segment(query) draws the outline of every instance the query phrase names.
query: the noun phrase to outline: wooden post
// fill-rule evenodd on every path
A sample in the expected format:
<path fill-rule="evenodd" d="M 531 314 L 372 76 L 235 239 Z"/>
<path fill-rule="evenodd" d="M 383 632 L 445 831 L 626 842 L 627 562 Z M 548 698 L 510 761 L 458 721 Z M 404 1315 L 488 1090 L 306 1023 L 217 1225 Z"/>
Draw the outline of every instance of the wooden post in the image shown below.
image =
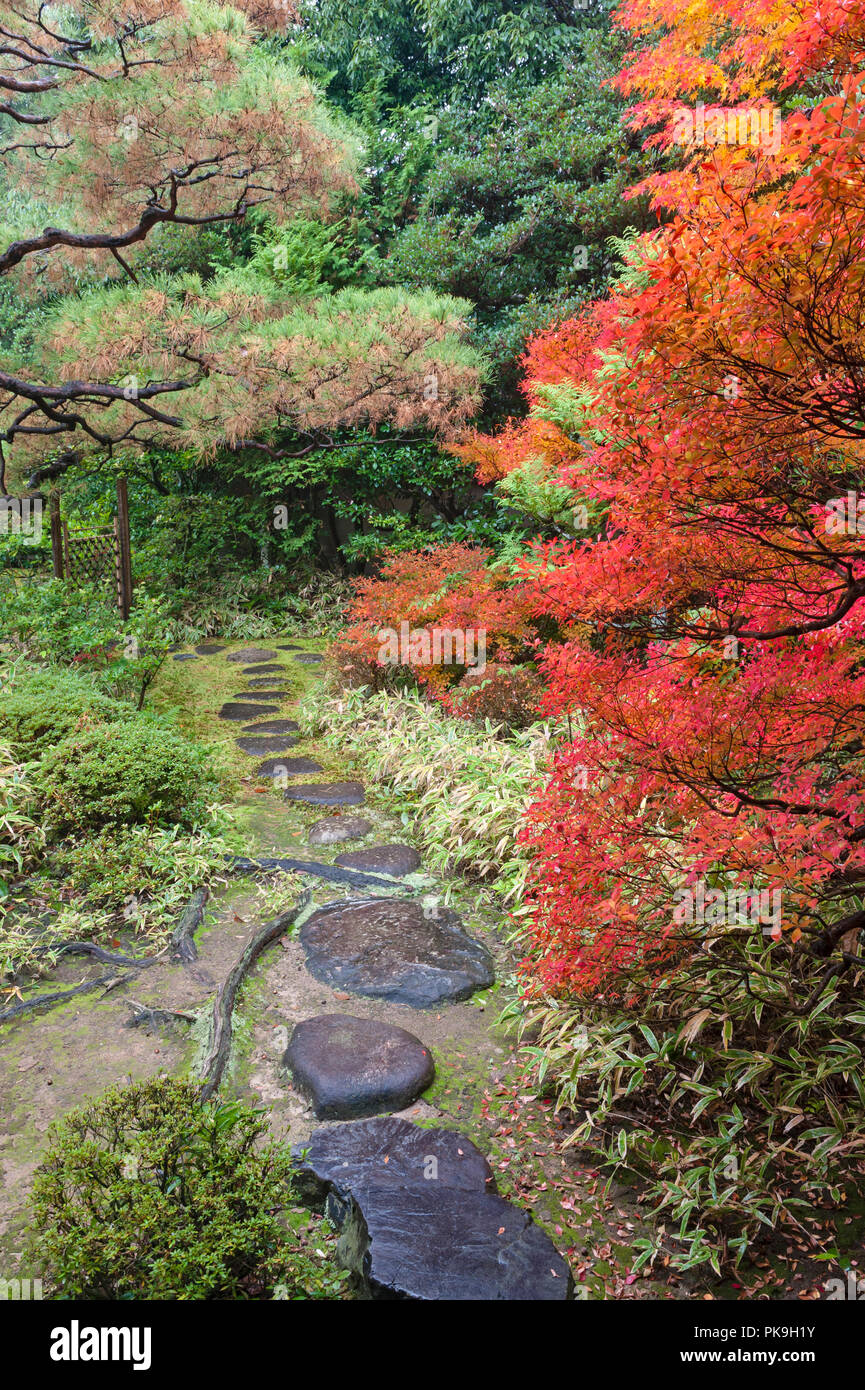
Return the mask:
<path fill-rule="evenodd" d="M 54 577 L 63 579 L 64 574 L 63 551 L 63 537 L 61 523 L 59 494 L 53 490 L 50 497 L 50 527 L 53 568 Z"/>
<path fill-rule="evenodd" d="M 125 477 L 117 476 L 117 498 L 118 510 L 116 531 L 120 581 L 118 603 L 122 618 L 125 622 L 129 616 L 132 598 L 132 587 L 131 560 L 127 481 Z"/>

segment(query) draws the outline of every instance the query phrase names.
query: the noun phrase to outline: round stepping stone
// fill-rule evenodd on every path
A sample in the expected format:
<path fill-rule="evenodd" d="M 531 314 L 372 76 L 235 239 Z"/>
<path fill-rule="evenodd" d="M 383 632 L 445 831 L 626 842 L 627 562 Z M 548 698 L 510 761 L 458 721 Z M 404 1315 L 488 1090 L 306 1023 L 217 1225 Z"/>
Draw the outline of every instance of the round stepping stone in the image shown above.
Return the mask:
<path fill-rule="evenodd" d="M 315 805 L 327 806 L 363 804 L 365 797 L 365 792 L 361 783 L 354 781 L 315 784 L 317 783 L 300 784 L 286 790 L 284 794 L 286 799 L 300 801 Z"/>
<path fill-rule="evenodd" d="M 229 702 L 223 705 L 219 712 L 219 717 L 230 721 L 245 722 L 273 712 L 272 707 L 266 704 L 238 703 Z"/>
<path fill-rule="evenodd" d="M 264 777 L 278 777 L 306 775 L 322 771 L 321 765 L 312 759 L 302 757 L 290 759 L 284 759 L 272 758 L 267 760 L 256 769 L 257 775 Z"/>
<path fill-rule="evenodd" d="M 392 843 L 343 853 L 337 856 L 335 862 L 342 867 L 353 868 L 364 871 L 385 873 L 395 877 L 399 877 L 415 871 L 421 865 L 421 857 L 415 849 L 404 844 Z"/>
<path fill-rule="evenodd" d="M 327 904 L 312 915 L 301 928 L 300 939 L 307 953 L 307 968 L 314 977 L 336 988 L 417 1008 L 462 1000 L 494 982 L 493 960 L 484 946 L 463 931 L 460 918 L 451 910 L 437 906 L 435 916 L 426 916 L 422 905 L 414 900 L 367 899 Z"/>
<path fill-rule="evenodd" d="M 297 1089 L 310 1098 L 318 1119 L 349 1119 L 402 1109 L 411 1104 L 434 1079 L 434 1064 L 430 1053 L 416 1037 L 406 1030 L 376 1020 L 331 1013 L 298 1024 L 294 1029 L 284 1059 Z"/>
<path fill-rule="evenodd" d="M 273 735 L 275 736 L 255 736 L 236 738 L 235 743 L 243 752 L 251 756 L 261 756 L 268 753 L 280 753 L 294 746 L 298 741 L 298 737 Z"/>
<path fill-rule="evenodd" d="M 273 649 L 253 648 L 245 648 L 228 655 L 225 659 L 232 663 L 241 663 L 247 665 L 262 662 L 268 662 L 276 659 L 276 653 Z"/>
<path fill-rule="evenodd" d="M 249 675 L 260 675 L 277 672 L 285 674 L 285 668 L 282 664 L 278 663 L 266 663 L 254 665 L 242 668 L 242 674 Z"/>
<path fill-rule="evenodd" d="M 196 655 L 191 653 L 180 653 L 173 655 L 172 659 L 177 662 L 196 660 L 200 658 Z"/>
<path fill-rule="evenodd" d="M 313 653 L 302 653 L 295 656 L 293 659 L 298 662 L 311 664 L 320 662 L 324 659 L 322 655 Z"/>
<path fill-rule="evenodd" d="M 272 676 L 258 679 L 250 679 L 248 682 L 248 689 L 252 690 L 256 690 L 260 688 L 267 689 L 272 693 L 281 693 L 288 689 L 287 683 L 273 682 Z"/>
<path fill-rule="evenodd" d="M 219 644 L 204 643 L 196 646 L 196 652 L 202 655 L 214 655 L 224 650 L 224 646 Z"/>
<path fill-rule="evenodd" d="M 456 1132 L 438 1127 L 422 1128 L 394 1115 L 316 1129 L 308 1139 L 292 1151 L 298 1183 L 307 1204 L 320 1209 L 327 1201 L 338 1217 L 340 1206 L 343 1215 L 354 1191 L 388 1182 L 399 1188 L 419 1188 L 429 1181 L 430 1158 L 435 1159 L 435 1189 L 483 1193 L 496 1191 L 495 1179 L 488 1161 L 471 1140 Z"/>
<path fill-rule="evenodd" d="M 299 731 L 299 725 L 295 720 L 281 719 L 273 719 L 248 725 L 241 731 L 245 734 L 287 734 Z"/>
<path fill-rule="evenodd" d="M 353 816 L 335 816 L 316 822 L 311 828 L 308 835 L 308 843 L 312 845 L 329 845 L 362 838 L 373 829 L 373 824 L 364 818 Z"/>

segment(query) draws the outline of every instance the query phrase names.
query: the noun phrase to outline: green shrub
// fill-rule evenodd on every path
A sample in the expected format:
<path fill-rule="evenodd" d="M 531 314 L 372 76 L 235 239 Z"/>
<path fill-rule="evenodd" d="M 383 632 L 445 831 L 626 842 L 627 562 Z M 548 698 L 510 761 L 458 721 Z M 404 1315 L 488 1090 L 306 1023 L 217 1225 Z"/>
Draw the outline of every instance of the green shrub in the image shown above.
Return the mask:
<path fill-rule="evenodd" d="M 552 749 L 550 725 L 538 723 L 506 740 L 494 737 L 492 725 L 479 726 L 448 717 L 440 707 L 409 691 L 400 695 L 349 688 L 337 695 L 324 686 L 305 700 L 302 715 L 307 732 L 315 732 L 331 747 L 348 750 L 369 779 L 388 785 L 400 801 L 405 823 L 411 824 L 422 843 L 428 871 L 442 873 L 460 872 L 487 882 L 498 898 L 513 906 L 519 903 L 528 869 L 528 856 L 518 840 L 523 815 L 545 773 Z"/>
<path fill-rule="evenodd" d="M 46 819 L 55 829 L 67 829 L 119 823 L 175 823 L 192 827 L 205 813 L 209 776 L 206 752 L 158 721 L 139 716 L 124 722 L 85 728 L 69 735 L 44 755 L 36 778 L 45 801 Z"/>
<path fill-rule="evenodd" d="M 52 668 L 17 676 L 0 703 L 0 734 L 22 759 L 32 760 L 68 737 L 129 716 L 130 710 L 118 701 L 101 693 L 86 679 L 73 672 Z"/>
<path fill-rule="evenodd" d="M 58 1294 L 71 1299 L 185 1300 L 335 1297 L 344 1277 L 307 1255 L 281 1216 L 292 1200 L 289 1150 L 263 1141 L 266 1131 L 261 1112 L 237 1102 L 199 1104 L 194 1085 L 162 1077 L 112 1089 L 95 1101 L 70 1112 L 52 1127 L 50 1149 L 37 1172 L 32 1193 L 33 1234 L 31 1238 L 33 1260 L 46 1271 Z"/>

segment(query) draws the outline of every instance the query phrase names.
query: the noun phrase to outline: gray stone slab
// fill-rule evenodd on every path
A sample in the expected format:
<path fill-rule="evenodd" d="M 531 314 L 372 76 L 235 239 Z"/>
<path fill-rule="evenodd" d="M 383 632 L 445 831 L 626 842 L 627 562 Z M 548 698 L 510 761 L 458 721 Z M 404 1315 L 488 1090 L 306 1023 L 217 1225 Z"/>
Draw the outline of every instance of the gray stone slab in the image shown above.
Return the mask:
<path fill-rule="evenodd" d="M 384 873 L 396 877 L 400 877 L 415 871 L 421 866 L 421 855 L 412 847 L 398 842 L 340 853 L 334 861 L 339 865 L 364 871 Z"/>
<path fill-rule="evenodd" d="M 303 925 L 299 938 L 307 954 L 307 967 L 314 977 L 338 989 L 421 1008 L 462 1000 L 495 982 L 493 962 L 487 949 L 463 930 L 460 918 L 450 909 L 438 907 L 435 917 L 426 917 L 422 904 L 412 899 L 371 899 L 331 903 L 317 910 Z"/>
<path fill-rule="evenodd" d="M 318 1119 L 350 1119 L 403 1109 L 412 1103 L 434 1079 L 434 1063 L 429 1051 L 418 1038 L 406 1030 L 377 1020 L 342 1014 L 322 1015 L 295 1025 L 284 1059 L 292 1075 L 295 1088 L 310 1099 Z"/>
<path fill-rule="evenodd" d="M 373 829 L 372 823 L 361 817 L 346 815 L 338 815 L 316 822 L 311 828 L 308 835 L 308 843 L 312 845 L 330 845 L 363 838 Z"/>
<path fill-rule="evenodd" d="M 284 794 L 286 799 L 300 801 L 315 805 L 325 806 L 348 805 L 359 805 L 365 801 L 365 793 L 362 784 L 355 781 L 341 782 L 300 784 L 286 790 Z"/>

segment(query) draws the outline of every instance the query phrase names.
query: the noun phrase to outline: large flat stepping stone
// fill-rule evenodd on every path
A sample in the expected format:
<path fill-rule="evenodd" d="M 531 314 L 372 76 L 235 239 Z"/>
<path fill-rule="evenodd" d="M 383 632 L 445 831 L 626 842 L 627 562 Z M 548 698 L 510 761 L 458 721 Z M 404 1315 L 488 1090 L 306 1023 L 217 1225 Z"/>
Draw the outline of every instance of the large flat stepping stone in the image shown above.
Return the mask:
<path fill-rule="evenodd" d="M 242 668 L 242 674 L 247 675 L 263 675 L 278 672 L 285 674 L 285 668 L 280 662 L 274 663 L 266 663 L 253 665 Z"/>
<path fill-rule="evenodd" d="M 251 756 L 260 756 L 270 753 L 281 753 L 296 745 L 299 740 L 296 736 L 286 736 L 275 735 L 271 736 L 256 736 L 240 737 L 235 740 L 236 745 L 245 753 Z"/>
<path fill-rule="evenodd" d="M 349 1119 L 402 1109 L 411 1104 L 434 1079 L 433 1057 L 420 1040 L 406 1030 L 376 1020 L 329 1013 L 296 1025 L 284 1057 L 296 1088 L 310 1099 L 318 1119 Z"/>
<path fill-rule="evenodd" d="M 300 731 L 297 721 L 285 719 L 273 719 L 252 724 L 243 729 L 243 734 L 287 734 Z"/>
<path fill-rule="evenodd" d="M 265 703 L 258 704 L 248 703 L 238 703 L 228 702 L 222 706 L 219 712 L 219 718 L 231 721 L 245 722 L 273 712 L 272 706 Z"/>
<path fill-rule="evenodd" d="M 393 1116 L 322 1127 L 315 1131 L 305 1146 L 294 1149 L 298 1188 L 310 1206 L 323 1208 L 341 1232 L 337 1255 L 359 1278 L 372 1298 L 433 1301 L 566 1300 L 572 1295 L 573 1285 L 569 1267 L 527 1211 L 512 1206 L 496 1193 L 494 1177 L 486 1158 L 465 1135 L 439 1128 L 423 1128 Z"/>
<path fill-rule="evenodd" d="M 435 918 L 426 918 L 422 905 L 412 899 L 371 899 L 332 903 L 317 910 L 302 927 L 299 938 L 307 953 L 307 968 L 315 978 L 343 990 L 417 1008 L 462 1000 L 495 981 L 492 957 L 483 945 L 463 932 L 460 918 L 450 909 L 438 908 Z"/>
<path fill-rule="evenodd" d="M 278 778 L 290 776 L 306 775 L 322 771 L 322 766 L 314 760 L 303 757 L 290 759 L 282 758 L 269 758 L 256 769 L 257 776 Z"/>
<path fill-rule="evenodd" d="M 212 643 L 203 643 L 197 645 L 195 649 L 198 654 L 206 656 L 216 654 L 224 650 L 224 645 Z"/>
<path fill-rule="evenodd" d="M 438 1127 L 422 1128 L 394 1115 L 324 1127 L 315 1130 L 309 1139 L 293 1150 L 298 1185 L 306 1202 L 318 1210 L 326 1206 L 338 1226 L 354 1191 L 386 1183 L 401 1188 L 419 1188 L 431 1182 L 439 1192 L 448 1189 L 477 1193 L 496 1192 L 495 1178 L 487 1159 L 471 1140 L 456 1132 Z"/>
<path fill-rule="evenodd" d="M 178 662 L 182 662 L 194 660 L 198 660 L 199 658 L 195 653 L 178 653 L 173 655 L 172 659 Z"/>
<path fill-rule="evenodd" d="M 271 677 L 266 677 L 258 679 L 250 679 L 248 682 L 248 689 L 255 690 L 261 688 L 280 693 L 285 691 L 288 687 L 287 683 L 275 683 Z"/>
<path fill-rule="evenodd" d="M 247 665 L 276 660 L 277 654 L 275 650 L 259 648 L 245 648 L 228 655 L 225 659 L 229 662 Z"/>
<path fill-rule="evenodd" d="M 396 878 L 414 872 L 421 865 L 421 856 L 413 847 L 398 843 L 392 843 L 343 853 L 337 856 L 335 862 L 342 866 L 366 871 L 385 873 Z"/>
<path fill-rule="evenodd" d="M 330 845 L 363 838 L 373 829 L 372 823 L 362 817 L 339 815 L 316 822 L 311 828 L 308 835 L 308 843 L 312 845 Z"/>
<path fill-rule="evenodd" d="M 267 700 L 279 702 L 285 699 L 285 692 L 272 690 L 247 690 L 238 692 L 232 696 L 236 700 L 256 701 Z"/>
<path fill-rule="evenodd" d="M 285 799 L 300 801 L 315 805 L 327 806 L 363 804 L 365 797 L 365 792 L 361 783 L 355 781 L 319 783 L 300 784 L 285 790 Z"/>
<path fill-rule="evenodd" d="M 399 1188 L 388 1185 L 359 1190 L 353 1197 L 337 1247 L 337 1258 L 361 1278 L 366 1294 L 374 1299 L 429 1301 L 566 1301 L 573 1297 L 573 1281 L 569 1267 L 531 1215 L 494 1194 L 443 1190 L 432 1180 L 423 1187 Z"/>
<path fill-rule="evenodd" d="M 287 651 L 300 651 L 301 649 L 298 645 L 294 644 L 285 644 L 278 646 L 278 650 Z"/>
<path fill-rule="evenodd" d="M 302 653 L 295 656 L 293 659 L 298 662 L 311 664 L 320 662 L 324 659 L 322 655 L 313 653 Z"/>

